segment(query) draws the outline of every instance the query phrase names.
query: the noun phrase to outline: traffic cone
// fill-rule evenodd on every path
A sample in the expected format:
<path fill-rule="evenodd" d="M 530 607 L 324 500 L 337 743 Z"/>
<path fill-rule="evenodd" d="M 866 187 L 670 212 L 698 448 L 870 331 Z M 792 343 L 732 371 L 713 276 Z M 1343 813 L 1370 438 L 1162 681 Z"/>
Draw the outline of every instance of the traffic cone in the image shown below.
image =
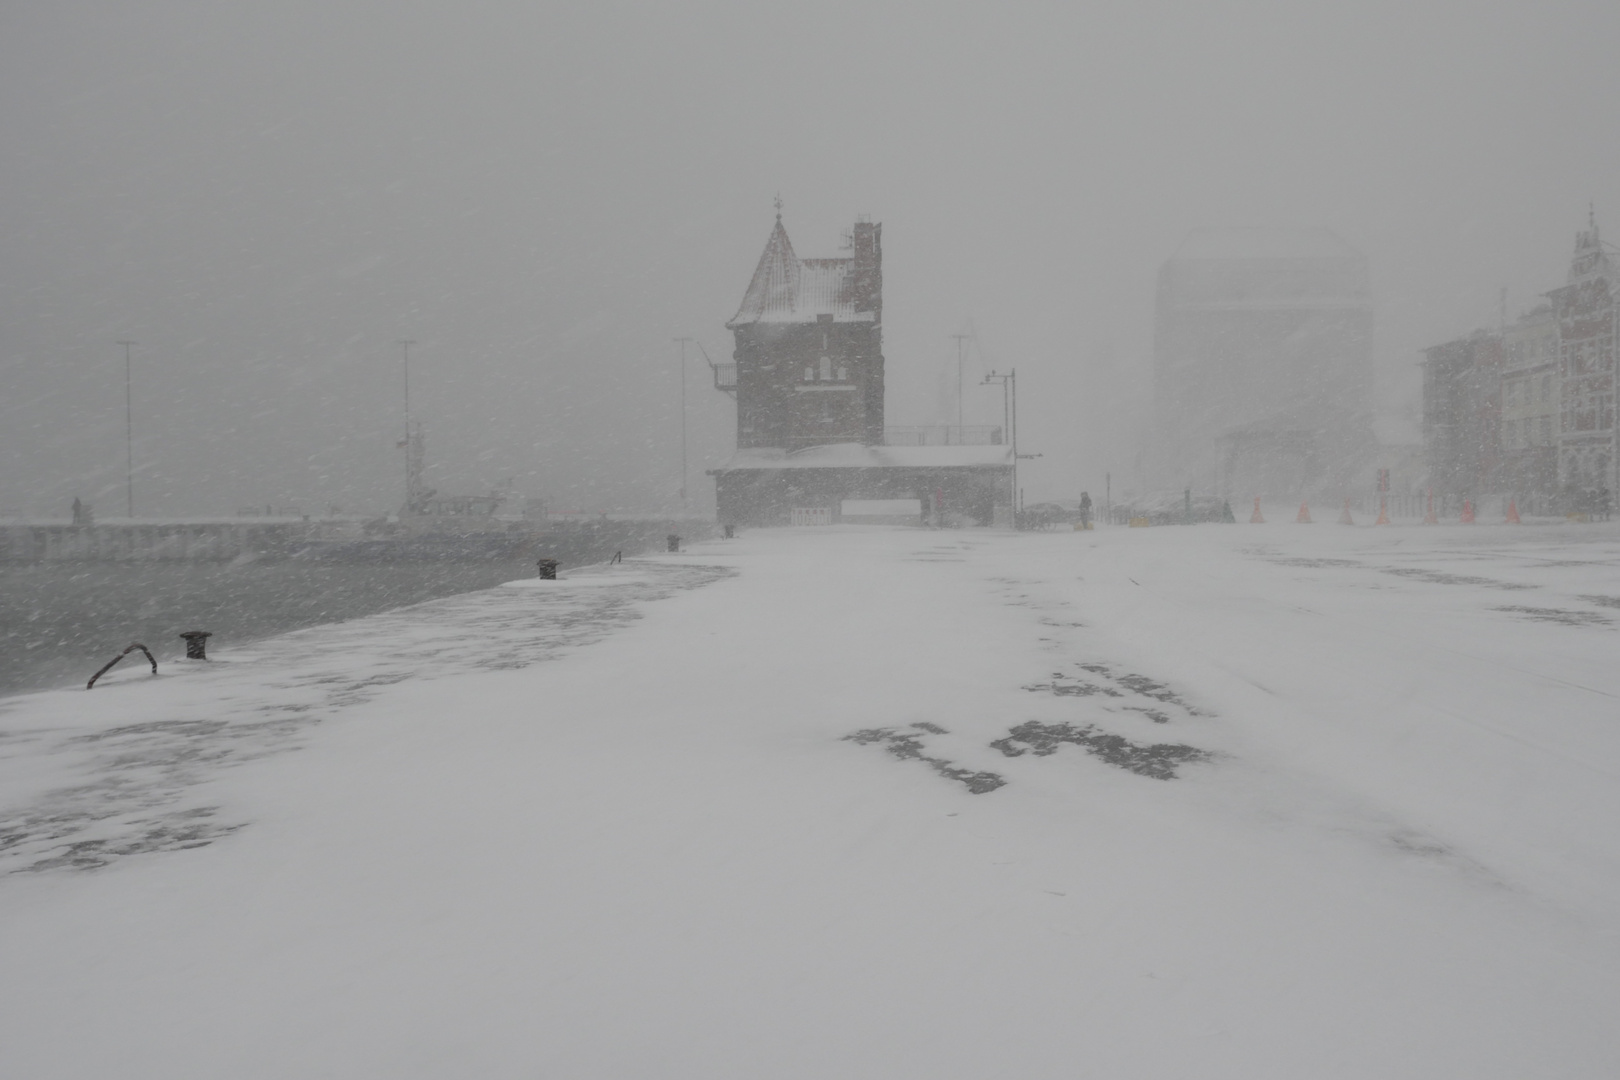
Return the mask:
<path fill-rule="evenodd" d="M 1307 503 L 1302 501 L 1301 506 L 1295 523 L 1309 524 L 1313 522 L 1310 515 Z"/>
<path fill-rule="evenodd" d="M 1387 501 L 1385 497 L 1381 495 L 1380 500 L 1380 509 L 1375 525 L 1390 525 L 1390 520 L 1387 513 Z"/>
<path fill-rule="evenodd" d="M 1254 497 L 1254 507 L 1250 521 L 1251 524 L 1264 524 L 1265 520 L 1261 512 L 1260 505 L 1260 496 Z"/>
<path fill-rule="evenodd" d="M 1465 499 L 1462 512 L 1460 519 L 1460 523 L 1465 524 L 1475 524 L 1475 515 L 1471 501 Z"/>
<path fill-rule="evenodd" d="M 1516 508 L 1516 499 L 1511 499 L 1506 514 L 1505 523 L 1514 524 L 1521 524 L 1520 516 Z"/>
<path fill-rule="evenodd" d="M 1427 510 L 1423 523 L 1424 525 L 1439 525 L 1438 519 L 1433 507 L 1432 489 L 1428 489 Z"/>
<path fill-rule="evenodd" d="M 1344 506 L 1338 523 L 1342 525 L 1354 525 L 1354 521 L 1351 514 L 1350 503 L 1350 499 L 1345 499 Z"/>

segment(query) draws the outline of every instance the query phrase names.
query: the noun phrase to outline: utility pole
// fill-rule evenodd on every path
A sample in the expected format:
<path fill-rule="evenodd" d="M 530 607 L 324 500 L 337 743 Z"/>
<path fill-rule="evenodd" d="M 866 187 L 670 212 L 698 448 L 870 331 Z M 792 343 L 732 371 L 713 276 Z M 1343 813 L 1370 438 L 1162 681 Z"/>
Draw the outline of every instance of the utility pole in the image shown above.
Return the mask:
<path fill-rule="evenodd" d="M 1015 369 L 1011 374 L 1000 374 L 993 371 L 986 375 L 981 385 L 1000 384 L 1004 395 L 1004 431 L 1013 451 L 1013 466 L 1009 496 L 1009 507 L 1012 514 L 1015 529 L 1017 520 L 1017 462 L 1018 458 L 1015 419 L 1015 405 L 1010 407 L 1010 389 L 1015 386 Z"/>
<path fill-rule="evenodd" d="M 126 469 L 127 517 L 134 518 L 133 487 L 132 420 L 132 373 L 130 348 L 137 343 L 129 340 L 121 340 L 116 343 L 123 346 L 126 360 Z"/>
<path fill-rule="evenodd" d="M 401 444 L 405 451 L 405 507 L 410 511 L 414 498 L 414 480 L 412 464 L 411 430 L 412 426 L 409 387 L 409 348 L 417 341 L 409 339 L 403 339 L 398 342 L 402 347 L 403 399 L 404 407 L 404 437 Z"/>
<path fill-rule="evenodd" d="M 687 406 L 687 378 L 686 373 L 687 345 L 693 339 L 685 336 L 674 339 L 680 346 L 680 375 L 681 387 L 680 402 L 681 430 L 681 481 L 679 490 L 683 511 L 687 509 L 688 493 L 687 487 L 688 469 Z"/>
<path fill-rule="evenodd" d="M 963 403 L 964 399 L 963 386 L 964 341 L 969 339 L 972 335 L 959 333 L 951 335 L 957 341 L 958 363 L 958 429 L 957 438 L 959 445 L 963 440 Z"/>
<path fill-rule="evenodd" d="M 1004 416 L 1007 422 L 1013 460 L 1010 496 L 1014 518 L 1014 527 L 1017 528 L 1017 516 L 1020 510 L 1020 490 L 1018 486 L 1018 461 L 1022 459 L 1032 459 L 1044 456 L 1040 454 L 1019 454 L 1018 449 L 1016 407 L 1016 369 L 1012 368 L 1007 374 L 1000 374 L 993 371 L 987 375 L 981 385 L 1000 383 L 1004 392 Z"/>

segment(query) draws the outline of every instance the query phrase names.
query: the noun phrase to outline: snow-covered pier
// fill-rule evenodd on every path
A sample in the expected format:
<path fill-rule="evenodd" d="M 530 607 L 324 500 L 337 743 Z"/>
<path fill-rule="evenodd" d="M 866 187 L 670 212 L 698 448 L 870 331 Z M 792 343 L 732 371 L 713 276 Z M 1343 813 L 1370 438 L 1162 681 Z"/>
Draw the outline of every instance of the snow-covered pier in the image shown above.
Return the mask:
<path fill-rule="evenodd" d="M 1272 524 L 1034 534 L 851 527 L 767 531 L 290 634 L 196 663 L 113 670 L 95 690 L 10 697 L 0 713 L 0 1075 L 35 1078 L 468 1077 L 1582 1077 L 1620 1074 L 1612 1017 L 1620 986 L 1620 532 L 1604 527 L 1378 529 Z"/>

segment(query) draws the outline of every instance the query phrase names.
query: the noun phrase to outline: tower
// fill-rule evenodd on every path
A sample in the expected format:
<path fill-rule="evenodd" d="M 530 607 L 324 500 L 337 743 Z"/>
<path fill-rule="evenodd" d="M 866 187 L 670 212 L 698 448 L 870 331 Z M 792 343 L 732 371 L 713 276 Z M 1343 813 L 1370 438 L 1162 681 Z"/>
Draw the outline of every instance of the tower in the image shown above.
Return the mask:
<path fill-rule="evenodd" d="M 726 325 L 735 334 L 737 447 L 794 450 L 839 443 L 879 445 L 883 442 L 884 370 L 881 349 L 881 224 L 859 219 L 848 234 L 850 254 L 842 258 L 798 258 L 782 223 L 778 201 L 776 221 L 738 311 Z"/>

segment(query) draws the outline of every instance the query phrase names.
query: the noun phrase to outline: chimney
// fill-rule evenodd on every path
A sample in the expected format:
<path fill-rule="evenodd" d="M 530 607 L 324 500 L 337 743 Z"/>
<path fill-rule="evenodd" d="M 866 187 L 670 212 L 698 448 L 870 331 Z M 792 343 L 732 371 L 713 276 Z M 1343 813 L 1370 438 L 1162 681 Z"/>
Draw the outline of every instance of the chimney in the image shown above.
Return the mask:
<path fill-rule="evenodd" d="M 854 224 L 851 235 L 853 251 L 852 271 L 854 306 L 857 312 L 872 312 L 881 322 L 881 224 L 875 224 L 863 217 Z"/>

